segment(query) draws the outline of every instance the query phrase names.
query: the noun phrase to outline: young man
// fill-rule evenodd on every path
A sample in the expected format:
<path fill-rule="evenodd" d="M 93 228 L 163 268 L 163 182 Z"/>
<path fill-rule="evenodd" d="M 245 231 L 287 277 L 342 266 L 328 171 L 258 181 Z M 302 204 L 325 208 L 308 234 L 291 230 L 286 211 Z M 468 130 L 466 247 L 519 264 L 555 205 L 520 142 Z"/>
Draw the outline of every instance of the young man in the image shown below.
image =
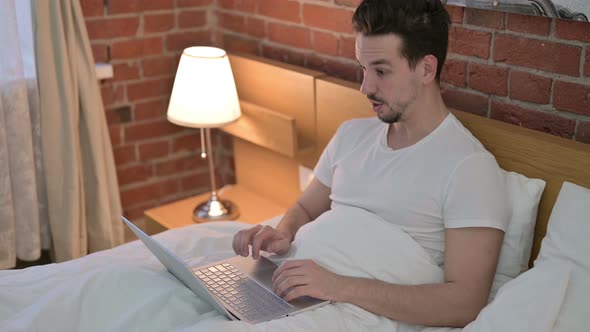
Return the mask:
<path fill-rule="evenodd" d="M 356 32 L 356 55 L 364 74 L 361 90 L 371 102 L 378 119 L 355 119 L 343 124 L 324 151 L 314 171 L 315 178 L 294 206 L 290 208 L 277 228 L 257 226 L 237 233 L 233 242 L 234 252 L 247 257 L 251 246 L 254 259 L 263 250 L 281 255 L 287 252 L 299 228 L 331 209 L 337 209 L 345 205 L 359 207 L 397 225 L 422 246 L 445 271 L 445 283 L 409 286 L 390 284 L 380 281 L 338 275 L 309 260 L 290 260 L 281 265 L 274 275 L 275 292 L 288 300 L 302 296 L 352 303 L 369 311 L 398 321 L 421 325 L 462 327 L 474 319 L 487 302 L 509 214 L 499 168 L 494 158 L 460 123 L 446 108 L 440 94 L 439 77 L 447 52 L 449 16 L 440 0 L 362 0 L 354 14 L 353 21 Z M 359 241 L 372 241 L 359 236 Z"/>

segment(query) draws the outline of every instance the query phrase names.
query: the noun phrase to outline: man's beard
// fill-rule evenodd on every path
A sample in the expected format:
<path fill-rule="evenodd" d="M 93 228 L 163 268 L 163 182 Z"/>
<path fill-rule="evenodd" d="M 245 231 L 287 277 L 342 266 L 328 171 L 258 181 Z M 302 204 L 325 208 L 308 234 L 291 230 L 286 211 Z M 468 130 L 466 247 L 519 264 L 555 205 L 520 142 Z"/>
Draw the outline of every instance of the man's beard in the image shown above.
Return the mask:
<path fill-rule="evenodd" d="M 378 118 L 383 122 L 389 124 L 397 123 L 401 118 L 402 116 L 402 112 L 395 112 L 389 105 L 385 105 L 391 110 L 391 113 L 385 114 L 378 114 Z"/>
<path fill-rule="evenodd" d="M 388 108 L 391 111 L 387 113 L 378 113 L 378 118 L 383 122 L 388 124 L 392 124 L 398 122 L 401 118 L 407 105 L 397 105 L 401 111 L 396 111 L 386 102 L 382 99 L 374 95 L 369 95 L 368 98 L 371 102 L 377 102 Z"/>

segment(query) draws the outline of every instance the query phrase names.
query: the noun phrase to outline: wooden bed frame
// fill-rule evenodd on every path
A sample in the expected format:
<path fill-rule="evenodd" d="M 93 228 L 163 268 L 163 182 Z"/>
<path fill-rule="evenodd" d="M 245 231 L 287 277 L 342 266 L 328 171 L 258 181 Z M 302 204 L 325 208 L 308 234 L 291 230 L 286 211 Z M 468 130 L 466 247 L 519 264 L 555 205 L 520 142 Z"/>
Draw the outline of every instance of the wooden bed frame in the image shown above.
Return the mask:
<path fill-rule="evenodd" d="M 234 153 L 237 183 L 284 207 L 290 207 L 301 193 L 299 185 L 299 165 L 313 168 L 319 156 L 340 124 L 347 119 L 374 116 L 367 100 L 359 91 L 359 85 L 327 76 L 321 73 L 261 58 L 244 55 L 232 55 L 230 59 L 242 105 L 243 116 L 241 120 L 223 129 L 234 136 Z M 471 114 L 452 110 L 457 117 L 483 144 L 494 155 L 502 168 L 522 174 L 530 178 L 541 178 L 547 183 L 540 203 L 530 264 L 535 260 L 544 236 L 551 211 L 564 180 L 590 188 L 590 146 L 577 142 Z"/>

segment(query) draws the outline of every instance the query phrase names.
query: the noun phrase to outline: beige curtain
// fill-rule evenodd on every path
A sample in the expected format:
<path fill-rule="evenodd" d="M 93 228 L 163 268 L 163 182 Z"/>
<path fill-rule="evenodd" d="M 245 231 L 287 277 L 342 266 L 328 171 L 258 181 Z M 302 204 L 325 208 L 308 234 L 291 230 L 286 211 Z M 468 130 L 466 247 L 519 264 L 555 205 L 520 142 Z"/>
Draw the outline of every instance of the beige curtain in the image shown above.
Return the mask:
<path fill-rule="evenodd" d="M 58 262 L 80 257 L 88 253 L 109 248 L 123 243 L 123 225 L 120 219 L 121 209 L 113 156 L 102 102 L 94 69 L 94 63 L 79 0 L 32 0 L 34 28 L 33 33 L 36 57 L 41 119 L 41 137 L 47 190 L 49 219 L 55 256 Z"/>
<path fill-rule="evenodd" d="M 33 45 L 30 2 L 15 0 L 0 0 L 0 39 L 2 46 L 0 50 L 0 269 L 11 268 L 16 265 L 16 259 L 31 261 L 38 259 L 42 249 L 48 249 L 50 245 L 46 198 L 41 148 L 38 100 Z"/>

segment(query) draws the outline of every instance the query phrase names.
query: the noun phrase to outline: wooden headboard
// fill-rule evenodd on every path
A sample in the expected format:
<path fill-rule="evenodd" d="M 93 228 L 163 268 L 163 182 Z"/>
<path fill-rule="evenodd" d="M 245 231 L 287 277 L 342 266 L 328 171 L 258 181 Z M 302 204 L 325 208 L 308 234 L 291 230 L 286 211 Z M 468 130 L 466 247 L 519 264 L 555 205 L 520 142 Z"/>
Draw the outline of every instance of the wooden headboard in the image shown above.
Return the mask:
<path fill-rule="evenodd" d="M 292 204 L 300 193 L 298 168 L 299 164 L 312 169 L 324 148 L 340 124 L 347 119 L 374 116 L 367 100 L 360 92 L 357 84 L 326 76 L 321 73 L 254 57 L 232 55 L 231 61 L 240 97 L 246 104 L 245 118 L 226 130 L 234 135 L 234 149 L 237 182 L 284 206 Z M 590 146 L 577 142 L 471 114 L 452 110 L 457 117 L 482 143 L 496 158 L 502 168 L 522 174 L 530 178 L 539 178 L 547 181 L 539 208 L 536 226 L 531 263 L 537 255 L 546 230 L 549 217 L 563 181 L 568 181 L 590 188 Z M 275 142 L 288 139 L 298 140 L 285 149 Z M 260 116 L 277 120 L 252 121 Z M 290 127 L 297 133 L 292 135 L 285 128 Z M 250 103 L 265 109 L 253 109 Z"/>

